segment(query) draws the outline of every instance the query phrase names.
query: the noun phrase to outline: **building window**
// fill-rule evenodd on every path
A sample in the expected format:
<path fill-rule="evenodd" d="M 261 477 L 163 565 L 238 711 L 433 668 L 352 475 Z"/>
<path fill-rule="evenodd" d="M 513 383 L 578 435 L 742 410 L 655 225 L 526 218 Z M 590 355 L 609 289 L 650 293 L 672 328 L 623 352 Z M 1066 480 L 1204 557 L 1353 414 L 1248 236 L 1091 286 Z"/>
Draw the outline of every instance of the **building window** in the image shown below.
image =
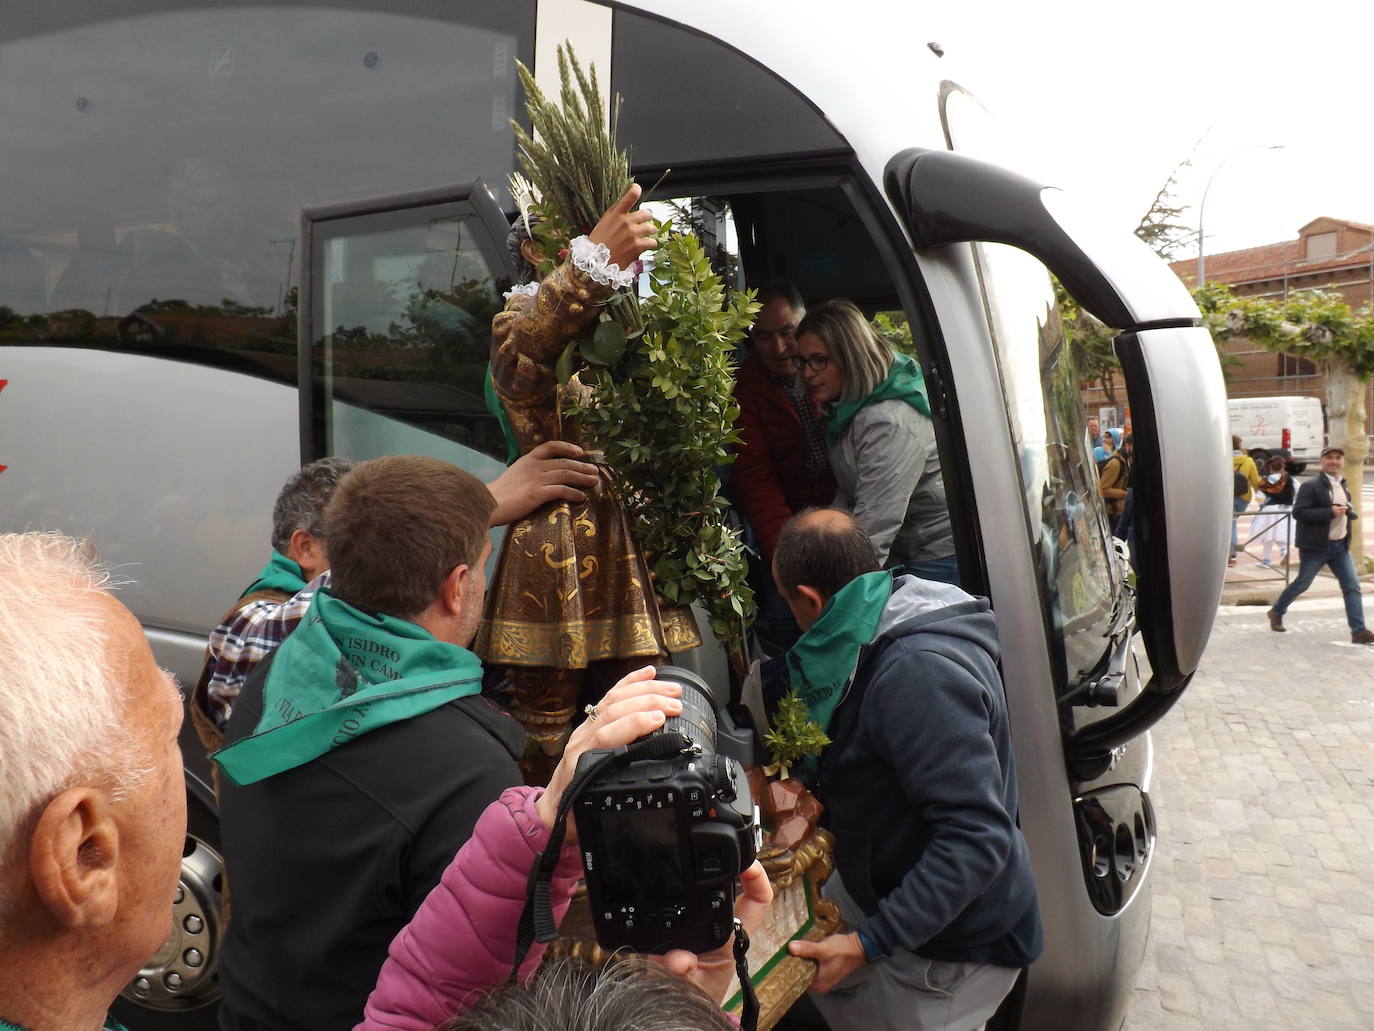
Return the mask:
<path fill-rule="evenodd" d="M 1330 258 L 1335 256 L 1337 247 L 1337 235 L 1334 231 L 1325 233 L 1313 234 L 1306 237 L 1306 259 L 1313 260 Z"/>
<path fill-rule="evenodd" d="M 1277 376 L 1281 378 L 1302 377 L 1312 377 L 1318 374 L 1315 363 L 1308 359 L 1281 353 L 1277 355 L 1278 361 Z"/>

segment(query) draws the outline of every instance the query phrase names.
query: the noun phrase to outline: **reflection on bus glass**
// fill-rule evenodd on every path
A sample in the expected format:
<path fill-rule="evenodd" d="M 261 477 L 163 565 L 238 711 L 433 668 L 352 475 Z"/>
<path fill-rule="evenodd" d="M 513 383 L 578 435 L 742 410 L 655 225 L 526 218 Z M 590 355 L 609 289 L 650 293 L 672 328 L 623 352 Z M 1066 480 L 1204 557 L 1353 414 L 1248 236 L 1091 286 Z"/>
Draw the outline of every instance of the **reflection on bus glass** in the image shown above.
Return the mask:
<path fill-rule="evenodd" d="M 1051 651 L 1062 693 L 1070 690 L 1099 664 L 1110 641 L 1104 634 L 1112 619 L 1116 584 L 1124 577 L 1110 543 L 1086 431 L 1087 416 L 1081 400 L 1080 381 L 1086 377 L 1066 334 L 1046 267 L 1024 252 L 1008 246 L 983 243 L 978 249 L 995 337 L 1005 403 L 1020 467 L 1030 541 L 1052 610 Z"/>
<path fill-rule="evenodd" d="M 675 810 L 670 809 L 645 809 L 600 814 L 599 820 L 604 836 L 603 854 L 610 862 L 603 874 L 603 882 L 616 885 L 617 896 L 627 904 L 642 906 L 665 900 L 685 897 L 686 889 L 678 844 Z"/>

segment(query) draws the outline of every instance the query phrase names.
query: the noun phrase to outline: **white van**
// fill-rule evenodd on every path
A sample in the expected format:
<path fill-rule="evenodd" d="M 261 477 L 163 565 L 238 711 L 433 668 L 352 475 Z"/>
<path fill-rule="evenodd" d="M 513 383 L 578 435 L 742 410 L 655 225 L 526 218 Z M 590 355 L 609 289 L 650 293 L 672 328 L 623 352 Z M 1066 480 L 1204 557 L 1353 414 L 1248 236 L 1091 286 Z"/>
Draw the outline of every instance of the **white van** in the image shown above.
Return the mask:
<path fill-rule="evenodd" d="M 1317 398 L 1304 396 L 1277 396 L 1228 399 L 1228 414 L 1231 435 L 1242 437 L 1242 446 L 1259 464 L 1277 453 L 1288 459 L 1288 471 L 1293 474 L 1301 473 L 1308 463 L 1318 461 L 1324 442 L 1324 421 L 1321 403 Z"/>
<path fill-rule="evenodd" d="M 1025 830 L 1045 924 L 1045 949 L 994 1023 L 1007 1031 L 1113 1031 L 1121 1026 L 1146 943 L 1157 826 L 1149 729 L 1183 695 L 1206 644 L 1220 597 L 1231 513 L 1223 383 L 1213 343 L 1181 281 L 1127 230 L 1115 235 L 1066 195 L 997 164 L 996 129 L 972 93 L 978 82 L 914 33 L 888 32 L 877 4 L 817 21 L 781 0 L 501 0 L 356 0 L 276 5 L 247 0 L 8 0 L 0 29 L 0 379 L 0 531 L 47 527 L 88 537 L 132 584 L 122 591 L 164 665 L 194 683 L 208 630 L 264 561 L 274 494 L 301 460 L 426 452 L 489 477 L 505 457 L 500 430 L 481 405 L 491 317 L 507 284 L 505 179 L 516 163 L 508 117 L 524 114 L 513 59 L 557 90 L 551 44 L 575 32 L 577 50 L 625 100 L 618 133 L 645 185 L 672 171 L 654 197 L 722 212 L 748 284 L 785 274 L 811 298 L 849 297 L 867 311 L 903 311 L 925 371 L 964 588 L 990 599 L 997 618 Z M 195 736 L 184 736 L 191 818 L 175 933 L 128 988 L 117 1012 L 130 1031 L 207 1031 L 217 1025 L 218 821 Z M 1049 274 L 1114 331 L 1133 419 L 1135 510 L 1150 513 L 1132 549 L 1137 580 L 1108 533 L 1077 383 L 1085 377 L 1063 332 Z M 1062 110 L 1046 97 L 1044 131 L 1052 141 Z M 843 29 L 856 36 L 847 61 L 836 52 Z"/>

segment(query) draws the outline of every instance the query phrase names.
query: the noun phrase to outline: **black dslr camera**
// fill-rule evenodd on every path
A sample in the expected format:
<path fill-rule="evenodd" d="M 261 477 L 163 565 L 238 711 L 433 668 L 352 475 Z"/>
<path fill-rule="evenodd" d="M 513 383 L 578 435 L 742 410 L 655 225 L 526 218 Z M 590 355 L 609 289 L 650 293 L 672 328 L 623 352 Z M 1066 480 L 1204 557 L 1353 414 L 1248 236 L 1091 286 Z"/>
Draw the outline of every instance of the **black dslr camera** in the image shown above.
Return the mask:
<path fill-rule="evenodd" d="M 757 811 L 741 763 L 718 752 L 716 704 L 709 688 L 695 673 L 677 666 L 660 666 L 655 678 L 681 684 L 683 711 L 641 742 L 663 741 L 656 757 L 639 759 L 597 775 L 579 793 L 573 809 L 584 864 L 589 901 L 599 943 L 605 948 L 657 953 L 679 948 L 701 953 L 725 944 L 732 932 L 736 877 L 753 861 L 761 840 Z M 592 750 L 579 758 L 579 773 L 610 753 Z"/>

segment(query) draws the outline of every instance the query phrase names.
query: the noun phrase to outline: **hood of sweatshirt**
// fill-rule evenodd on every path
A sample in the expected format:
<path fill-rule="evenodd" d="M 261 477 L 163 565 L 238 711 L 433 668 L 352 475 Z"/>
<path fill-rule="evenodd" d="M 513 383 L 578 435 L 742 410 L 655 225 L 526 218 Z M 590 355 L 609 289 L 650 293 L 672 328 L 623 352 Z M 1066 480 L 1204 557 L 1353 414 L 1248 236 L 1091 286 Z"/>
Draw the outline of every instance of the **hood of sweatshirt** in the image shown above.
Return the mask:
<path fill-rule="evenodd" d="M 904 574 L 894 579 L 894 589 L 880 617 L 874 643 L 918 633 L 943 635 L 968 647 L 975 647 L 985 651 L 995 662 L 999 656 L 996 620 L 986 599 L 972 596 L 956 586 Z"/>

